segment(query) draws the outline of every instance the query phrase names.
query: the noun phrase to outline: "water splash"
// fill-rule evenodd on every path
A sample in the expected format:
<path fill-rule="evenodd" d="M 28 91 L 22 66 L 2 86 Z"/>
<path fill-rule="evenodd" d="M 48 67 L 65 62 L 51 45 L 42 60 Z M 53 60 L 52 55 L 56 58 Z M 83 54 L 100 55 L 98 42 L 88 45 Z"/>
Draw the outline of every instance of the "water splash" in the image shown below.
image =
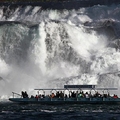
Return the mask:
<path fill-rule="evenodd" d="M 26 7 L 9 8 L 1 7 L 0 10 L 1 15 L 0 16 L 0 61 L 0 65 L 1 69 L 0 74 L 1 79 L 0 82 L 0 96 L 5 95 L 9 96 L 12 91 L 20 92 L 22 90 L 26 90 L 29 92 L 35 88 L 58 87 L 63 87 L 64 84 L 97 84 L 103 86 L 110 85 L 108 86 L 119 87 L 119 75 L 114 73 L 120 70 L 119 62 L 120 60 L 119 45 L 117 44 L 119 41 L 119 19 L 120 5 L 116 6 L 97 6 L 85 8 L 82 8 L 78 10 L 64 10 L 60 11 L 56 10 L 48 10 L 44 11 L 39 7 L 26 6 Z M 105 74 L 110 72 L 112 75 Z"/>

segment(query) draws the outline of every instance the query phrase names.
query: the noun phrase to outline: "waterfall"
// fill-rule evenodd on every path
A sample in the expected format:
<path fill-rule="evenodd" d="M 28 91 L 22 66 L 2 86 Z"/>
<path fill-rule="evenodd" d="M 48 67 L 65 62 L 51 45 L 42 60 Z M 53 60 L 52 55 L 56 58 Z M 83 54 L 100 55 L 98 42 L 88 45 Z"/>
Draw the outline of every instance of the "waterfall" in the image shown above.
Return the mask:
<path fill-rule="evenodd" d="M 29 91 L 27 92 L 33 91 L 34 88 L 62 88 L 64 84 L 95 84 L 99 86 L 108 87 L 119 87 L 120 56 L 119 47 L 119 31 L 120 19 L 119 21 L 120 5 L 116 5 L 114 6 L 95 6 L 86 8 L 82 8 L 78 10 L 43 10 L 39 7 L 28 6 L 22 7 L 12 8 L 4 6 L 0 8 L 0 68 L 1 66 L 0 75 L 0 94 L 1 98 L 10 96 L 12 91 L 17 92 L 24 90 Z"/>

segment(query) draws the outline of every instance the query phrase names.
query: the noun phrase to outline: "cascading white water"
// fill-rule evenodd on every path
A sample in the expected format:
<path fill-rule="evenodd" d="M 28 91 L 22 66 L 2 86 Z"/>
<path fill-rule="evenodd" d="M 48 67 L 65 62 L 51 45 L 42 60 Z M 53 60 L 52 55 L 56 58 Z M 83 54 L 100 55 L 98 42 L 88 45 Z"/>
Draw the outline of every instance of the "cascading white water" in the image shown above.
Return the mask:
<path fill-rule="evenodd" d="M 0 29 L 0 68 L 1 66 L 0 75 L 0 94 L 1 98 L 10 96 L 12 91 L 19 92 L 23 90 L 28 91 L 31 95 L 31 91 L 35 88 L 40 88 L 63 87 L 64 84 L 98 84 L 99 86 L 110 87 L 119 87 L 119 72 L 120 68 L 119 35 L 119 20 L 120 5 L 116 6 L 95 6 L 87 8 L 82 8 L 78 10 L 64 10 L 60 11 L 56 10 L 48 10 L 42 11 L 40 7 L 36 7 L 28 6 L 22 8 L 18 7 L 12 10 L 9 8 L 6 9 L 3 7 L 0 8 L 0 22 L 1 20 Z"/>

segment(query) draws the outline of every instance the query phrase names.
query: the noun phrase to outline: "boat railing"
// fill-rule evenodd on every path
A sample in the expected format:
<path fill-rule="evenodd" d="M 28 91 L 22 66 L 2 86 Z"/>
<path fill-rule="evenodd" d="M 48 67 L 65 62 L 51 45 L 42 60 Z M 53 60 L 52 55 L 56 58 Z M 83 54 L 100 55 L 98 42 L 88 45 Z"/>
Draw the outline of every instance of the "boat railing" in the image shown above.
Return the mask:
<path fill-rule="evenodd" d="M 13 94 L 13 98 L 20 97 L 22 98 L 22 95 L 14 92 L 12 92 Z"/>

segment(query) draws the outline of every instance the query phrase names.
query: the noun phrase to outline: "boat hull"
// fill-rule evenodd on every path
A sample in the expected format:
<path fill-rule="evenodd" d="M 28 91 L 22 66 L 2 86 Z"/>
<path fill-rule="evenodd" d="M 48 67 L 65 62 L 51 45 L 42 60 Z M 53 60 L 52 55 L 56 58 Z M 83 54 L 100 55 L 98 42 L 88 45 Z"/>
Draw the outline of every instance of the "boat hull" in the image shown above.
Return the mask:
<path fill-rule="evenodd" d="M 49 98 L 45 99 L 47 98 L 38 98 L 40 99 L 32 98 L 9 98 L 9 100 L 16 103 L 31 104 L 54 104 L 52 105 L 56 104 L 60 105 L 58 104 L 120 104 L 120 98 L 115 98 L 117 99 L 113 98 L 51 98 L 53 99 Z"/>

